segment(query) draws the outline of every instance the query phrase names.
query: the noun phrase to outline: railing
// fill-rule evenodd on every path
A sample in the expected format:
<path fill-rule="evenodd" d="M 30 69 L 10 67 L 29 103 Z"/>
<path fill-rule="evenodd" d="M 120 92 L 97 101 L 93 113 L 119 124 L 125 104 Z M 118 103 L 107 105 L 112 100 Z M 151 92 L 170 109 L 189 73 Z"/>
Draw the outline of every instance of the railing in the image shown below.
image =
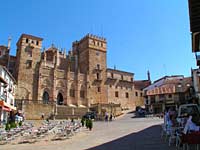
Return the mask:
<path fill-rule="evenodd" d="M 56 104 L 56 101 L 49 101 L 37 100 L 23 99 L 16 99 L 15 101 L 19 104 L 28 104 L 32 103 L 39 104 L 48 104 L 52 105 Z"/>

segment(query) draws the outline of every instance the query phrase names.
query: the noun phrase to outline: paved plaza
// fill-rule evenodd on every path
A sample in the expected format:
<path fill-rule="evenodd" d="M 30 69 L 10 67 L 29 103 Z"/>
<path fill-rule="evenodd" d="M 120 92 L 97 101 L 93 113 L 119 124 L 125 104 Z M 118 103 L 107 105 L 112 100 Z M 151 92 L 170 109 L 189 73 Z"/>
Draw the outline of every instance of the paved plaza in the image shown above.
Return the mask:
<path fill-rule="evenodd" d="M 166 150 L 172 150 L 176 147 L 169 147 L 166 142 L 160 139 L 160 132 L 161 128 L 160 125 L 164 120 L 157 118 L 135 118 L 133 113 L 128 113 L 128 114 L 121 116 L 113 121 L 111 122 L 95 122 L 93 130 L 89 132 L 86 128 L 81 128 L 81 131 L 77 133 L 73 136 L 68 139 L 61 141 L 48 141 L 48 140 L 37 142 L 33 144 L 19 144 L 13 145 L 9 144 L 0 146 L 0 150 L 9 150 L 13 149 L 18 150 L 34 150 L 38 149 L 47 150 L 65 150 L 63 149 L 70 150 L 81 150 L 85 149 L 92 150 L 161 150 L 159 149 Z"/>

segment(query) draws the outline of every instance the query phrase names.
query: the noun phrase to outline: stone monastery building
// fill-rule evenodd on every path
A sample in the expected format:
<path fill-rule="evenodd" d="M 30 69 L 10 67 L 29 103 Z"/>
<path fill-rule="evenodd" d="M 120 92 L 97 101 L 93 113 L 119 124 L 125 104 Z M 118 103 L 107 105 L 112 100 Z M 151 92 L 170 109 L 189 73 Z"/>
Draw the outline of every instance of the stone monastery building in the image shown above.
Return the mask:
<path fill-rule="evenodd" d="M 61 50 L 52 45 L 51 47 L 42 50 L 42 38 L 26 34 L 22 34 L 17 43 L 17 49 L 16 56 L 9 55 L 10 47 L 10 38 L 8 46 L 0 46 L 0 64 L 6 66 L 13 75 L 17 82 L 17 87 L 15 95 L 15 100 L 34 101 L 38 101 L 43 104 L 55 103 L 59 106 L 64 106 L 80 108 L 88 108 L 96 104 L 120 104 L 121 108 L 126 109 L 133 109 L 138 101 L 138 99 L 142 103 L 143 99 L 141 100 L 143 90 L 134 88 L 134 74 L 132 73 L 114 69 L 107 68 L 107 42 L 105 38 L 99 37 L 89 34 L 84 37 L 80 40 L 72 43 L 72 50 L 66 54 L 65 50 Z M 143 80 L 149 83 L 149 80 Z"/>

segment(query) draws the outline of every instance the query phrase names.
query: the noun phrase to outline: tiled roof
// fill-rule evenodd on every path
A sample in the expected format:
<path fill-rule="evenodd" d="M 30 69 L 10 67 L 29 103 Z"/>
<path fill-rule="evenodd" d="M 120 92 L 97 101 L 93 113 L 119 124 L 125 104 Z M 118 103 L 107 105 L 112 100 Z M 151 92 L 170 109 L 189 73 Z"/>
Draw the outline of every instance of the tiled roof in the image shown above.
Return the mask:
<path fill-rule="evenodd" d="M 135 89 L 142 90 L 146 87 L 150 85 L 151 83 L 151 81 L 147 80 L 139 80 L 137 81 L 138 80 L 134 81 L 134 85 Z"/>

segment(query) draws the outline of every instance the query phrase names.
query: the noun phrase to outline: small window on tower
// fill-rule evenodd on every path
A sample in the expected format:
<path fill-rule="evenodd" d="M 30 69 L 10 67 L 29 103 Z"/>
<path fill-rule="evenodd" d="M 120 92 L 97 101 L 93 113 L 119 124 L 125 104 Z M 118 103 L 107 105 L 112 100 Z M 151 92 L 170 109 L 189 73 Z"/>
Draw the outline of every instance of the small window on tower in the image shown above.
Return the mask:
<path fill-rule="evenodd" d="M 32 57 L 32 51 L 30 50 L 27 52 L 29 57 Z"/>
<path fill-rule="evenodd" d="M 36 45 L 39 45 L 39 41 L 36 41 Z"/>
<path fill-rule="evenodd" d="M 118 92 L 119 91 L 115 91 L 115 97 L 119 97 Z"/>
<path fill-rule="evenodd" d="M 100 78 L 100 77 L 99 73 L 96 74 L 97 80 L 101 79 Z"/>
<path fill-rule="evenodd" d="M 97 90 L 99 92 L 101 92 L 101 87 L 98 87 Z"/>
<path fill-rule="evenodd" d="M 100 68 L 100 64 L 97 64 L 97 68 L 99 71 Z"/>
<path fill-rule="evenodd" d="M 26 68 L 31 68 L 32 66 L 32 61 L 31 60 L 27 60 L 26 64 Z"/>
<path fill-rule="evenodd" d="M 26 39 L 26 43 L 29 43 L 29 39 Z"/>
<path fill-rule="evenodd" d="M 130 93 L 126 92 L 126 98 L 129 98 L 129 94 Z"/>

